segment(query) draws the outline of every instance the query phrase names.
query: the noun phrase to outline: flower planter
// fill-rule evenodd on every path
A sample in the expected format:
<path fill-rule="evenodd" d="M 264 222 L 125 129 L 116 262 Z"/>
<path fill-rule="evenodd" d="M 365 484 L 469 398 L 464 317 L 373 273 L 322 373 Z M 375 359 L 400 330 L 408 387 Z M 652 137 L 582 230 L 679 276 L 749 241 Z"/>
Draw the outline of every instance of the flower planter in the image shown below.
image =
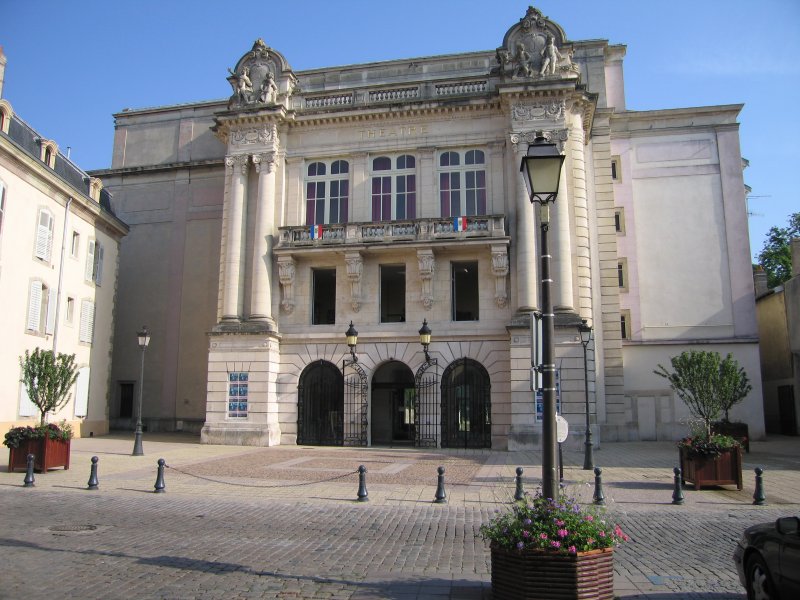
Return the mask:
<path fill-rule="evenodd" d="M 35 457 L 34 470 L 39 473 L 62 466 L 65 470 L 69 468 L 71 440 L 61 440 L 46 438 L 40 439 L 30 439 L 22 441 L 18 447 L 9 449 L 9 459 L 8 472 L 27 468 L 27 456 L 32 453 Z"/>
<path fill-rule="evenodd" d="M 731 436 L 737 440 L 744 447 L 745 451 L 749 453 L 749 428 L 747 423 L 721 421 L 712 423 L 712 433 Z"/>
<path fill-rule="evenodd" d="M 686 448 L 680 448 L 680 461 L 682 473 L 682 479 L 684 483 L 692 483 L 697 491 L 703 486 L 736 485 L 738 490 L 742 490 L 742 452 L 740 446 L 722 452 L 719 456 L 690 456 Z"/>
<path fill-rule="evenodd" d="M 613 548 L 568 554 L 564 554 L 535 549 L 511 550 L 500 547 L 493 543 L 491 547 L 491 572 L 492 596 L 493 600 L 562 599 L 585 600 L 593 599 L 612 600 L 614 596 L 613 591 Z"/>

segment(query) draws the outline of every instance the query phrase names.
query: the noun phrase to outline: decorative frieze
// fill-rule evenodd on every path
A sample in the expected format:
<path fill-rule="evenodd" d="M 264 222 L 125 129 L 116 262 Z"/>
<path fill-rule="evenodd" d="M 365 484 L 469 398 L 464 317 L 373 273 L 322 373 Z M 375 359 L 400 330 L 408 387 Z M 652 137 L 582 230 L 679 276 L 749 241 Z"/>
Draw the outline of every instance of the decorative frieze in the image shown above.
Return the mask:
<path fill-rule="evenodd" d="M 359 312 L 361 303 L 361 286 L 363 270 L 363 258 L 359 252 L 349 252 L 345 254 L 346 271 L 348 279 L 350 283 L 351 301 L 351 306 L 354 312 Z"/>
<path fill-rule="evenodd" d="M 278 258 L 279 276 L 279 280 L 282 290 L 282 295 L 281 306 L 285 312 L 290 313 L 293 311 L 295 305 L 294 296 L 294 287 L 296 272 L 296 263 L 292 256 L 282 256 Z"/>
<path fill-rule="evenodd" d="M 491 245 L 492 272 L 495 277 L 495 303 L 500 308 L 506 308 L 508 301 L 508 297 L 506 279 L 509 272 L 509 260 L 506 246 L 502 245 Z"/>
<path fill-rule="evenodd" d="M 417 251 L 418 265 L 421 283 L 421 302 L 426 309 L 430 309 L 433 304 L 433 279 L 435 272 L 436 265 L 433 250 L 429 249 L 421 249 Z"/>
<path fill-rule="evenodd" d="M 566 108 L 566 102 L 563 100 L 545 103 L 512 105 L 511 110 L 512 120 L 522 122 L 545 120 L 559 120 L 563 119 Z"/>
<path fill-rule="evenodd" d="M 273 141 L 277 142 L 277 128 L 275 124 L 266 124 L 256 128 L 234 130 L 230 132 L 230 145 L 235 146 L 257 145 L 255 144 L 265 145 Z"/>

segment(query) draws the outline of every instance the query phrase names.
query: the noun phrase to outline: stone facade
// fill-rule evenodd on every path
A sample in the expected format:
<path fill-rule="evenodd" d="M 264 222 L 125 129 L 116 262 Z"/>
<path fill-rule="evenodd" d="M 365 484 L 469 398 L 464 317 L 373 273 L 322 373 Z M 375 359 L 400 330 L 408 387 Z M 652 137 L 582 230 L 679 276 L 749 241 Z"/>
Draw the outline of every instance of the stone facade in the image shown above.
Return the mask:
<path fill-rule="evenodd" d="M 757 341 L 736 119 L 740 105 L 637 113 L 625 109 L 622 64 L 626 49 L 601 40 L 569 42 L 562 28 L 532 7 L 509 29 L 497 50 L 293 72 L 285 56 L 258 39 L 229 72 L 230 99 L 117 113 L 112 168 L 98 173 L 114 193 L 115 208 L 132 227 L 122 249 L 117 332 L 149 324 L 153 333 L 146 379 L 144 420 L 150 428 L 202 430 L 204 442 L 263 445 L 292 443 L 458 445 L 516 449 L 539 447 L 541 426 L 533 406 L 531 315 L 539 309 L 539 223 L 518 170 L 530 143 L 544 139 L 566 156 L 549 229 L 561 411 L 570 423 L 570 443 L 582 443 L 587 392 L 594 440 L 672 438 L 686 413 L 652 372 L 658 363 L 695 344 L 735 354 L 751 376 L 754 391 L 740 410 L 757 438 L 763 433 Z M 136 380 L 136 348 L 115 347 L 112 378 L 119 382 Z M 584 391 L 584 354 L 576 326 L 584 319 L 595 329 L 588 351 L 589 389 Z M 354 356 L 346 346 L 345 330 L 352 321 L 360 335 Z M 427 355 L 416 331 L 425 320 L 434 334 Z"/>

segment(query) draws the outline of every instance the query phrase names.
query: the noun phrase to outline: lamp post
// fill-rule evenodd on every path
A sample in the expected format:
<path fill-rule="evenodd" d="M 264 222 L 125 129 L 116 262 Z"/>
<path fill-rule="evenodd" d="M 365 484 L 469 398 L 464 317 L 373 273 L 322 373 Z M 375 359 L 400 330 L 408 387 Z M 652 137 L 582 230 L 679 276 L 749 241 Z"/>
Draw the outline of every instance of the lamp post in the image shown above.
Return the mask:
<path fill-rule="evenodd" d="M 550 204 L 555 202 L 558 191 L 561 169 L 565 158 L 559 152 L 555 144 L 549 143 L 543 138 L 537 138 L 534 143 L 529 145 L 527 155 L 522 158 L 520 170 L 523 175 L 531 203 L 539 204 L 541 239 L 541 295 L 542 325 L 542 362 L 540 366 L 542 375 L 543 421 L 542 448 L 542 492 L 545 498 L 557 499 L 559 493 L 556 463 L 557 451 L 555 416 L 556 406 L 554 345 L 554 317 L 551 296 L 550 254 L 548 239 L 550 216 Z"/>
<path fill-rule="evenodd" d="M 347 344 L 350 350 L 350 353 L 352 358 L 349 364 L 358 363 L 358 357 L 355 352 L 357 344 L 358 336 L 358 331 L 354 327 L 352 320 L 349 326 L 346 332 L 345 332 Z M 347 358 L 345 361 L 346 366 L 348 363 Z"/>
<path fill-rule="evenodd" d="M 594 466 L 593 463 L 593 452 L 592 435 L 590 427 L 590 413 L 588 383 L 587 354 L 587 348 L 592 338 L 593 331 L 592 327 L 588 325 L 586 319 L 582 319 L 581 323 L 578 325 L 578 329 L 583 347 L 583 357 L 584 375 L 586 431 L 585 436 L 585 450 L 583 470 L 592 470 Z"/>
<path fill-rule="evenodd" d="M 422 326 L 418 332 L 420 337 L 420 342 L 423 347 L 426 364 L 430 362 L 430 357 L 428 351 L 429 346 L 431 341 L 431 336 L 432 332 L 427 323 L 427 319 L 424 319 Z"/>
<path fill-rule="evenodd" d="M 142 435 L 142 405 L 143 391 L 144 361 L 145 351 L 150 341 L 150 335 L 146 326 L 143 326 L 141 331 L 137 332 L 138 344 L 141 350 L 141 358 L 140 381 L 137 414 L 137 420 L 135 432 L 135 441 L 132 456 L 143 456 Z"/>

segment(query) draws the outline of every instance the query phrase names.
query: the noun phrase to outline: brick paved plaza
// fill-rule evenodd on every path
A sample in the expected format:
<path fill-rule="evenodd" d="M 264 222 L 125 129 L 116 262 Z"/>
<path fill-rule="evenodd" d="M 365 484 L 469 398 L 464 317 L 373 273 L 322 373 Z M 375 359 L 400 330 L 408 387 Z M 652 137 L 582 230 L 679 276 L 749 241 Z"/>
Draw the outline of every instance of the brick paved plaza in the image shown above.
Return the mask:
<path fill-rule="evenodd" d="M 340 598 L 344 599 L 491 598 L 488 547 L 476 534 L 481 523 L 512 497 L 515 467 L 525 468 L 526 489 L 534 491 L 540 472 L 540 455 L 535 452 L 461 452 L 401 449 L 306 448 L 302 447 L 250 448 L 200 445 L 194 436 L 145 435 L 145 457 L 131 457 L 132 435 L 73 440 L 71 468 L 37 475 L 35 488 L 22 488 L 24 473 L 0 472 L 0 539 L 5 559 L 0 581 L 0 598 Z M 745 489 L 686 490 L 684 506 L 672 506 L 672 468 L 678 454 L 672 443 L 608 443 L 595 453 L 595 462 L 603 468 L 604 491 L 611 514 L 633 538 L 615 552 L 615 591 L 622 598 L 727 600 L 745 598 L 730 557 L 736 540 L 747 525 L 800 511 L 800 439 L 778 437 L 755 443 L 745 458 Z M 582 470 L 583 454 L 565 452 L 565 482 L 569 493 L 588 503 L 593 491 L 593 473 Z M 753 467 L 765 466 L 766 507 L 752 507 Z M 446 467 L 447 504 L 433 504 L 438 465 Z M 166 494 L 153 494 L 158 457 L 166 458 Z M 356 502 L 359 464 L 366 465 L 369 503 Z M 92 455 L 99 456 L 99 491 L 86 490 Z M 8 463 L 5 447 L 0 460 Z"/>

